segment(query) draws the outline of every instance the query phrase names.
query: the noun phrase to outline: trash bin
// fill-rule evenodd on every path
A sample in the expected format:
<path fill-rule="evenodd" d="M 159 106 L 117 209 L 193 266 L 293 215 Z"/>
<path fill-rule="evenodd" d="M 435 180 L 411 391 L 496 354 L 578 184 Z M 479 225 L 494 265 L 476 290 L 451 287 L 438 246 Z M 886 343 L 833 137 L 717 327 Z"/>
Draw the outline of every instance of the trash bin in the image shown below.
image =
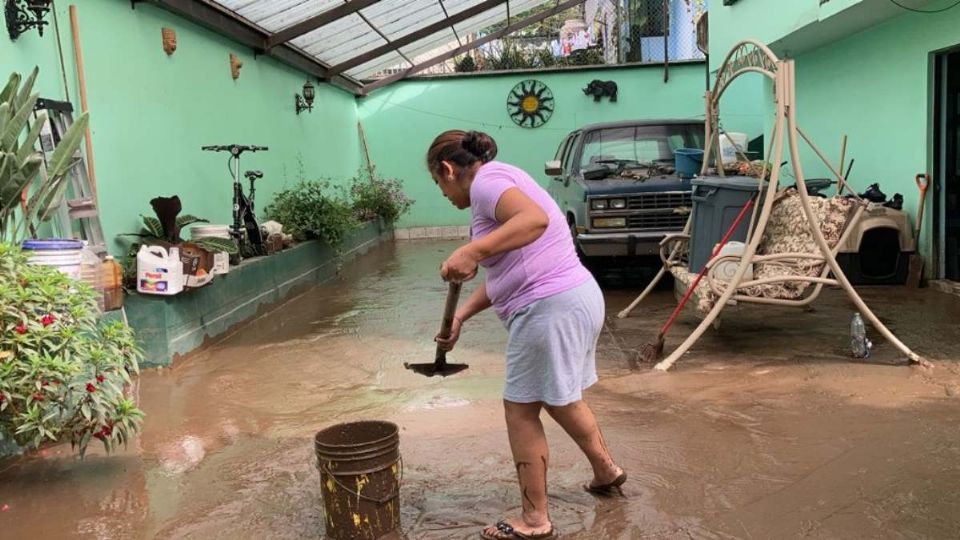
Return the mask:
<path fill-rule="evenodd" d="M 689 257 L 691 273 L 699 273 L 710 259 L 714 249 L 721 241 L 746 203 L 758 190 L 759 179 L 745 176 L 723 177 L 710 176 L 692 180 L 693 191 L 692 195 L 693 207 Z M 729 241 L 745 242 L 751 219 L 747 216 L 738 226 Z"/>

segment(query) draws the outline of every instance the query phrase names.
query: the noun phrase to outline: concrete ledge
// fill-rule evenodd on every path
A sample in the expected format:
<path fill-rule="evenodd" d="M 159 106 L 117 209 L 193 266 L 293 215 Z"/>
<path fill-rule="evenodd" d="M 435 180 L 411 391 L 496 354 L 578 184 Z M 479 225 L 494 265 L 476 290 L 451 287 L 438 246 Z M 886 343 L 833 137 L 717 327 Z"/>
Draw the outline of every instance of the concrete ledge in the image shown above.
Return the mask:
<path fill-rule="evenodd" d="M 380 223 L 369 223 L 347 236 L 338 250 L 317 241 L 309 241 L 272 256 L 250 259 L 231 269 L 229 274 L 218 277 L 207 286 L 171 297 L 130 294 L 125 303 L 127 317 L 145 354 L 143 367 L 169 366 L 177 355 L 184 355 L 198 349 L 208 340 L 255 316 L 262 306 L 279 303 L 290 295 L 335 277 L 341 263 L 364 253 L 376 245 L 393 237 L 393 230 Z"/>
<path fill-rule="evenodd" d="M 429 227 L 414 227 L 394 230 L 394 240 L 400 240 L 442 239 L 462 239 L 469 238 L 470 230 L 470 226 L 433 226 Z"/>

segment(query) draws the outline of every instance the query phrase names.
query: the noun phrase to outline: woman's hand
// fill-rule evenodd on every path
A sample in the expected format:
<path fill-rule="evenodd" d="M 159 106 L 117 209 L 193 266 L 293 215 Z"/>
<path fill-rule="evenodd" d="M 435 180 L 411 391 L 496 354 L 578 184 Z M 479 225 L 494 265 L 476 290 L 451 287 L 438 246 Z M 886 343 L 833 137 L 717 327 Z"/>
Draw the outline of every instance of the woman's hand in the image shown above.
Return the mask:
<path fill-rule="evenodd" d="M 441 265 L 441 277 L 446 281 L 459 282 L 468 281 L 476 276 L 479 262 L 478 258 L 468 244 L 454 251 L 446 261 Z"/>
<path fill-rule="evenodd" d="M 435 337 L 435 341 L 440 349 L 446 352 L 453 350 L 459 338 L 462 325 L 462 321 L 459 317 L 454 316 L 451 327 L 451 331 L 449 337 L 445 338 L 441 338 L 439 334 Z"/>

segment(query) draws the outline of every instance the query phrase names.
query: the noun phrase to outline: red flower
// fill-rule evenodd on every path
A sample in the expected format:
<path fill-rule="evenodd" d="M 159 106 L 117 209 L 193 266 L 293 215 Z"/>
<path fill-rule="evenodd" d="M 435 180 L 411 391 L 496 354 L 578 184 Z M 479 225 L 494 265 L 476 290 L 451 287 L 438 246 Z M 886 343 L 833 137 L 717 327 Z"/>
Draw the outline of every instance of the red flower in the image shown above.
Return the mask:
<path fill-rule="evenodd" d="M 102 383 L 105 381 L 105 377 L 101 374 L 96 375 L 96 379 L 98 383 Z"/>
<path fill-rule="evenodd" d="M 56 316 L 53 314 L 47 314 L 42 317 L 41 321 L 44 327 L 46 327 L 52 325 L 56 320 Z"/>
<path fill-rule="evenodd" d="M 20 335 L 27 333 L 27 328 L 25 324 L 21 323 L 15 327 L 15 332 Z"/>
<path fill-rule="evenodd" d="M 41 383 L 41 387 L 45 387 L 49 385 L 49 382 L 45 380 L 42 380 Z"/>
<path fill-rule="evenodd" d="M 86 388 L 86 390 L 90 393 L 92 393 L 96 391 L 96 387 L 91 383 L 87 383 Z"/>
<path fill-rule="evenodd" d="M 3 403 L 6 399 L 6 398 L 5 394 L 1 393 L 0 394 L 0 403 Z"/>
<path fill-rule="evenodd" d="M 34 401 L 42 401 L 44 400 L 44 396 L 41 392 L 36 392 L 32 394 L 32 397 Z"/>

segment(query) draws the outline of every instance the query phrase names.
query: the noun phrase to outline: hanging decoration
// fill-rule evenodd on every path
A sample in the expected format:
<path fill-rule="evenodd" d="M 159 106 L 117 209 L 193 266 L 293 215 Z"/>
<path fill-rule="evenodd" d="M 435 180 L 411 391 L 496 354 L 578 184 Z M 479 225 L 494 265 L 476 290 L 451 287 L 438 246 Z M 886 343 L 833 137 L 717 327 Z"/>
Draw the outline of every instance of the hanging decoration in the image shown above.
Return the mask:
<path fill-rule="evenodd" d="M 173 28 L 165 27 L 161 29 L 163 48 L 167 55 L 172 55 L 176 51 L 177 45 L 177 38 L 175 30 Z"/>
<path fill-rule="evenodd" d="M 526 128 L 536 128 L 545 124 L 551 118 L 555 105 L 555 101 L 551 90 L 541 81 L 531 79 L 520 82 L 510 91 L 507 100 L 507 110 L 510 117 L 518 126 Z"/>
<path fill-rule="evenodd" d="M 231 53 L 230 56 L 230 60 L 231 74 L 233 79 L 236 80 L 240 77 L 240 70 L 244 63 L 235 55 Z"/>

